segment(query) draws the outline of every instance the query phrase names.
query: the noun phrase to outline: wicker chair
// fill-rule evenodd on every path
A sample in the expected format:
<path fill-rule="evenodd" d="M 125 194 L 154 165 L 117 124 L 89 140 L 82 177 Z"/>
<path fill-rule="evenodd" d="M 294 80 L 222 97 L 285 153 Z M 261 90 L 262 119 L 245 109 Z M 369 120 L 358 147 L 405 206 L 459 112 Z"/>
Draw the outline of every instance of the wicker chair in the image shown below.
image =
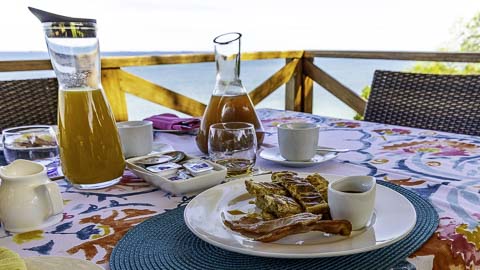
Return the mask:
<path fill-rule="evenodd" d="M 58 82 L 56 78 L 49 78 L 45 79 L 21 80 L 4 81 L 0 81 L 0 131 L 6 128 L 17 126 L 39 124 L 46 124 L 51 125 L 56 124 L 57 120 Z"/>
<path fill-rule="evenodd" d="M 480 136 L 480 75 L 441 75 L 408 73 L 385 71 L 376 71 L 374 77 L 363 120 L 389 124 L 428 129 Z"/>

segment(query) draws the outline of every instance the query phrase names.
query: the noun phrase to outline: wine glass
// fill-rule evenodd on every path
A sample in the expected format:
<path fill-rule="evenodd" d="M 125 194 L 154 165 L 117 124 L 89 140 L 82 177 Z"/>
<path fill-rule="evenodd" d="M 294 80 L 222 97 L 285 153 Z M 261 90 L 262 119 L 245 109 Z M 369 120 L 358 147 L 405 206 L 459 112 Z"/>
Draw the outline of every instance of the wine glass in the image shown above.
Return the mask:
<path fill-rule="evenodd" d="M 257 141 L 255 129 L 253 125 L 249 123 L 239 122 L 229 122 L 227 123 L 219 123 L 211 125 L 209 130 L 208 145 L 209 156 L 211 160 L 227 168 L 227 177 L 231 177 L 249 174 L 252 172 L 256 159 L 257 145 Z"/>

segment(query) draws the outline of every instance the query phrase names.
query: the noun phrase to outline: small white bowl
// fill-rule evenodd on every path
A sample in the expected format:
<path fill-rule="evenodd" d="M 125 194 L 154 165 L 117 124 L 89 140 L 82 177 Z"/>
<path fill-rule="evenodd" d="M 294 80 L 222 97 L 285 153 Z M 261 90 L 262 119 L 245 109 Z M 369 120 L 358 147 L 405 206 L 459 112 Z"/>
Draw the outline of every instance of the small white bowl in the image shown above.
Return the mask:
<path fill-rule="evenodd" d="M 204 190 L 220 183 L 224 181 L 228 170 L 225 167 L 207 160 L 204 161 L 214 168 L 209 173 L 195 176 L 191 178 L 183 180 L 171 180 L 166 176 L 162 176 L 155 173 L 151 172 L 136 164 L 137 160 L 143 159 L 159 154 L 154 154 L 128 159 L 126 160 L 126 164 L 129 170 L 130 170 L 137 176 L 156 186 L 160 187 L 163 190 L 177 195 L 186 193 L 188 192 Z M 197 160 L 200 158 L 194 156 L 186 155 L 186 161 L 191 160 Z"/>
<path fill-rule="evenodd" d="M 376 190 L 376 181 L 374 177 L 368 176 L 349 176 L 330 183 L 328 187 L 328 199 L 331 215 L 333 219 L 342 219 L 349 220 L 352 224 L 352 229 L 357 230 L 366 226 L 372 215 L 374 210 Z"/>

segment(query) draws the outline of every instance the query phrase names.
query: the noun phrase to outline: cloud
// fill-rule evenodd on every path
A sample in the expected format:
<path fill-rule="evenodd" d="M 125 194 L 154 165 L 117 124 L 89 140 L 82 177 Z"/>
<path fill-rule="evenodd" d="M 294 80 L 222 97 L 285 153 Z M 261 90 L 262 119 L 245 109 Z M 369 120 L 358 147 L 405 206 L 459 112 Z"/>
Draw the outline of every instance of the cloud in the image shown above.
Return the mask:
<path fill-rule="evenodd" d="M 26 10 L 28 5 L 71 16 L 96 18 L 99 25 L 99 34 L 102 51 L 148 51 L 213 50 L 212 39 L 219 34 L 232 31 L 241 31 L 244 35 L 242 42 L 244 51 L 302 49 L 402 50 L 435 50 L 444 42 L 449 40 L 449 31 L 456 20 L 462 17 L 470 18 L 476 12 L 480 12 L 480 1 L 474 0 L 441 1 L 429 0 L 418 1 L 412 0 L 397 1 L 367 0 L 361 1 L 351 0 L 329 1 L 298 0 L 294 1 L 278 0 L 246 0 L 242 1 L 222 0 L 181 0 L 177 1 L 141 0 L 87 0 L 79 2 L 56 0 L 31 0 L 23 2 L 5 1 L 2 6 L 1 24 L 9 26 L 2 29 L 3 38 L 0 44 L 0 51 L 25 51 L 46 49 L 40 23 Z"/>

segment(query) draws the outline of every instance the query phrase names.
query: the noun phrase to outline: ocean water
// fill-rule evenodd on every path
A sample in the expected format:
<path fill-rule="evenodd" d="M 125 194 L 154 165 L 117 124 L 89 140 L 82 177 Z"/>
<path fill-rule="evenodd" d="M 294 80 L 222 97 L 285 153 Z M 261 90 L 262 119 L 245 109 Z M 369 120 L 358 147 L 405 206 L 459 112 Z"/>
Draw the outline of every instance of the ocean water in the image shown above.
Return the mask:
<path fill-rule="evenodd" d="M 215 63 L 196 63 L 191 64 L 133 67 L 125 68 L 125 70 L 150 81 L 207 104 L 213 90 L 215 82 Z M 415 63 L 410 61 L 373 60 L 351 59 L 316 58 L 314 63 L 326 71 L 346 86 L 358 93 L 366 86 L 370 85 L 372 80 L 374 71 L 378 69 L 400 71 L 407 69 Z M 272 60 L 242 61 L 240 76 L 245 87 L 249 91 L 255 88 L 273 74 L 285 64 L 285 60 L 275 59 Z M 350 119 L 355 115 L 354 111 L 320 86 L 314 83 L 313 113 L 326 116 Z M 129 94 L 127 94 L 127 107 L 130 120 L 142 119 L 152 115 L 167 112 L 171 112 L 181 116 L 186 115 Z M 285 86 L 282 86 L 260 103 L 256 108 L 266 108 L 285 109 Z M 53 71 L 33 71 L 28 72 L 0 72 L 0 80 L 9 80 L 35 78 L 54 77 Z M 0 52 L 0 60 L 47 59 L 49 55 L 45 52 Z M 149 55 L 166 53 L 152 52 L 113 52 L 101 54 L 105 56 L 120 55 Z"/>

